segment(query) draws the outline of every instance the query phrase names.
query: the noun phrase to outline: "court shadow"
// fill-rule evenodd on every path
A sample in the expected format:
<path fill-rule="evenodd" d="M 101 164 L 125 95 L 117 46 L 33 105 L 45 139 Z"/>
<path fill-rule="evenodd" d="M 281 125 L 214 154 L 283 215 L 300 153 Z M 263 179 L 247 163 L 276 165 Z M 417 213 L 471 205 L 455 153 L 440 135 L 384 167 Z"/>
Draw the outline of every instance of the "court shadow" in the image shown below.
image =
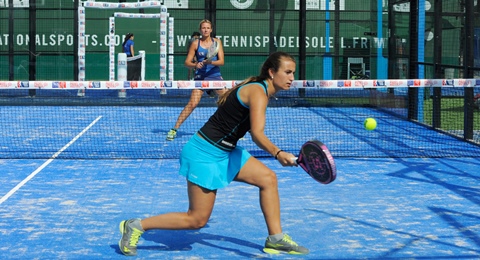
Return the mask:
<path fill-rule="evenodd" d="M 220 235 L 211 234 L 202 232 L 199 230 L 183 230 L 179 231 L 161 230 L 156 230 L 158 231 L 150 232 L 142 237 L 147 240 L 164 245 L 152 249 L 152 250 L 171 251 L 187 251 L 192 250 L 193 244 L 200 244 L 218 249 L 232 252 L 239 256 L 248 257 L 252 257 L 256 256 L 255 254 L 247 253 L 240 250 L 238 246 L 256 249 L 261 253 L 263 248 L 261 245 L 237 238 Z M 218 245 L 215 241 L 219 241 L 226 244 L 225 246 Z M 239 245 L 234 247 L 227 247 L 228 243 Z"/>
<path fill-rule="evenodd" d="M 480 193 L 478 189 L 470 183 L 467 184 L 457 181 L 457 178 L 469 179 L 473 183 L 478 184 L 480 181 L 480 177 L 474 172 L 469 171 L 461 168 L 470 164 L 472 168 L 478 167 L 480 165 L 477 161 L 470 158 L 438 158 L 440 159 L 433 158 L 426 162 L 408 162 L 401 158 L 396 158 L 395 160 L 400 163 L 409 166 L 397 171 L 386 174 L 397 178 L 402 178 L 411 181 L 427 183 L 445 188 L 474 203 L 480 206 Z M 448 175 L 448 178 L 443 177 Z"/>
<path fill-rule="evenodd" d="M 232 237 L 212 234 L 202 232 L 199 230 L 153 230 L 146 232 L 142 235 L 142 239 L 159 244 L 158 246 L 146 246 L 138 245 L 138 250 L 144 250 L 163 251 L 167 252 L 172 251 L 191 251 L 194 244 L 199 244 L 226 251 L 233 253 L 238 256 L 250 258 L 258 258 L 258 254 L 254 254 L 242 251 L 240 247 L 249 247 L 258 250 L 258 253 L 262 253 L 263 246 L 244 240 Z M 111 245 L 111 247 L 115 249 L 116 253 L 122 254 L 117 245 Z M 237 245 L 232 247 L 228 247 L 228 243 Z M 225 246 L 218 245 L 218 241 L 225 244 Z M 267 257 L 261 259 L 269 259 Z"/>
<path fill-rule="evenodd" d="M 480 223 L 480 217 L 477 215 L 470 214 L 462 212 L 455 211 L 450 209 L 435 207 L 429 207 L 430 210 L 436 214 L 447 223 L 457 230 L 461 234 L 463 238 L 471 240 L 475 244 L 480 247 L 480 237 L 471 227 L 477 225 L 475 224 Z"/>

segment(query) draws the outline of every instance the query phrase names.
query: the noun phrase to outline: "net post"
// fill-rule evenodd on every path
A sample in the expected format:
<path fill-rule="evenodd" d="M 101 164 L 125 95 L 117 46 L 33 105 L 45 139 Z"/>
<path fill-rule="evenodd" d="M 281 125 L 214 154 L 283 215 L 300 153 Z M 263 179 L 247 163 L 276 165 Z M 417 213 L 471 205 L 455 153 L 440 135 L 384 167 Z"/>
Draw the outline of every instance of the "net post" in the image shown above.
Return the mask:
<path fill-rule="evenodd" d="M 127 54 L 122 52 L 117 54 L 117 61 L 118 59 L 117 66 L 117 80 L 120 81 L 126 81 L 127 79 Z M 126 98 L 126 90 L 124 89 L 122 89 L 118 91 L 118 97 L 121 98 Z"/>
<path fill-rule="evenodd" d="M 115 79 L 115 30 L 115 17 L 109 17 L 109 62 L 110 60 L 109 67 L 109 80 L 112 81 Z"/>
<path fill-rule="evenodd" d="M 141 57 L 141 76 L 140 80 L 143 81 L 145 80 L 145 69 L 146 59 L 145 61 L 146 56 L 145 51 L 141 50 L 140 52 L 139 50 L 139 54 Z"/>
<path fill-rule="evenodd" d="M 121 52 L 123 53 L 117 53 L 117 80 L 120 81 L 126 81 L 127 79 L 127 58 L 126 53 Z"/>
<path fill-rule="evenodd" d="M 160 80 L 163 81 L 167 80 L 167 73 L 166 69 L 167 65 L 167 48 L 166 46 L 168 42 L 167 41 L 167 21 L 168 15 L 166 6 L 162 5 L 161 7 L 160 18 L 160 70 L 159 72 L 160 76 Z M 165 89 L 161 89 L 159 93 L 163 95 L 168 93 Z"/>
<path fill-rule="evenodd" d="M 78 17 L 78 22 L 77 26 L 78 30 L 78 51 L 77 55 L 78 59 L 78 80 L 81 81 L 85 81 L 85 76 L 86 61 L 85 56 L 86 50 L 85 45 L 86 47 L 85 31 L 86 33 L 85 11 L 85 7 L 79 5 L 77 13 Z"/>
<path fill-rule="evenodd" d="M 174 19 L 173 17 L 169 17 L 168 26 L 168 76 L 169 80 L 174 80 Z"/>

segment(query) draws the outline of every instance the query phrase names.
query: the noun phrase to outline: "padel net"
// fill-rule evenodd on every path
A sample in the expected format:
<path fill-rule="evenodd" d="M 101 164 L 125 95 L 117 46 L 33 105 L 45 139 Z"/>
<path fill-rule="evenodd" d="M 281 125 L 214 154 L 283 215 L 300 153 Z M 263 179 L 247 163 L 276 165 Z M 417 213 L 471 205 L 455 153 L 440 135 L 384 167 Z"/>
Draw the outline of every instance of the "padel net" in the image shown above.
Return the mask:
<path fill-rule="evenodd" d="M 480 157 L 480 79 L 407 79 L 403 80 L 302 80 L 294 81 L 290 90 L 280 92 L 269 101 L 265 133 L 281 149 L 295 154 L 307 140 L 319 140 L 328 146 L 333 157 Z M 188 102 L 192 89 L 208 89 L 231 88 L 241 81 L 0 81 L 0 104 L 2 111 L 0 126 L 0 158 L 49 158 L 93 121 L 100 117 L 92 127 L 60 154 L 58 158 L 107 159 L 124 158 L 140 159 L 179 158 L 182 147 L 208 119 L 215 111 L 217 98 L 204 94 L 197 108 L 178 131 L 176 141 L 170 142 L 164 140 L 183 108 Z M 257 157 L 272 157 L 255 145 L 247 134 L 238 144 L 244 147 Z M 365 118 L 376 118 L 377 126 L 373 131 L 366 131 L 363 125 Z M 118 97 L 119 90 L 125 91 L 125 97 Z M 77 96 L 78 90 L 84 90 L 85 96 Z"/>

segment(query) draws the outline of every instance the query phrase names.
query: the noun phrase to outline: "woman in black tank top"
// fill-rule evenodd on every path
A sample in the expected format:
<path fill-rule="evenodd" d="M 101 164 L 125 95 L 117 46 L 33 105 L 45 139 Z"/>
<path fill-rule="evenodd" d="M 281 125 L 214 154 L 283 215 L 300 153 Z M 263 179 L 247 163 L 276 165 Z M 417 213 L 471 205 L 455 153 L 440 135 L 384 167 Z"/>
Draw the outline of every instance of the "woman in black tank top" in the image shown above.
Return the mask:
<path fill-rule="evenodd" d="M 296 64 L 292 56 L 282 52 L 277 52 L 270 55 L 263 65 L 259 76 L 249 78 L 235 87 L 227 91 L 218 101 L 219 108 L 198 133 L 193 135 L 189 142 L 184 146 L 180 160 L 180 174 L 186 177 L 189 200 L 188 210 L 184 212 L 166 213 L 144 219 L 132 219 L 121 222 L 120 226 L 123 236 L 119 243 L 121 251 L 128 255 L 135 255 L 139 238 L 145 231 L 153 229 L 167 229 L 171 230 L 192 229 L 199 229 L 206 225 L 212 213 L 218 189 L 226 186 L 232 181 L 237 181 L 255 186 L 259 189 L 260 205 L 266 223 L 268 234 L 263 251 L 272 254 L 284 253 L 295 254 L 308 254 L 310 250 L 295 243 L 288 235 L 283 233 L 280 214 L 280 201 L 278 192 L 277 175 L 263 163 L 251 155 L 243 148 L 236 145 L 236 141 L 248 131 L 256 145 L 270 154 L 283 166 L 295 166 L 295 155 L 284 151 L 271 142 L 264 132 L 266 117 L 266 110 L 269 98 L 279 91 L 289 89 L 293 81 Z"/>

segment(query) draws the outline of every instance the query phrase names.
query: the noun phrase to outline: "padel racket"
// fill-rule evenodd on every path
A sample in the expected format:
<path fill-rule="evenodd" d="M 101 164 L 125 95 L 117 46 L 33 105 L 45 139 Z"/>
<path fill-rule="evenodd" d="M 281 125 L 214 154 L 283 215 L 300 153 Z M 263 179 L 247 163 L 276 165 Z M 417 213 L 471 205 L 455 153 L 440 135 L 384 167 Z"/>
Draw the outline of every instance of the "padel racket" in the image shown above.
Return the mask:
<path fill-rule="evenodd" d="M 209 48 L 208 48 L 206 57 L 205 61 L 209 61 L 210 60 L 218 54 L 219 49 L 220 45 L 213 39 L 212 39 L 213 41 Z"/>
<path fill-rule="evenodd" d="M 308 141 L 302 145 L 299 155 L 296 159 L 297 164 L 301 167 L 314 179 L 319 182 L 323 184 L 327 184 L 333 182 L 336 177 L 336 168 L 335 163 L 333 157 L 328 149 L 325 144 L 317 140 L 311 140 L 313 141 Z"/>

